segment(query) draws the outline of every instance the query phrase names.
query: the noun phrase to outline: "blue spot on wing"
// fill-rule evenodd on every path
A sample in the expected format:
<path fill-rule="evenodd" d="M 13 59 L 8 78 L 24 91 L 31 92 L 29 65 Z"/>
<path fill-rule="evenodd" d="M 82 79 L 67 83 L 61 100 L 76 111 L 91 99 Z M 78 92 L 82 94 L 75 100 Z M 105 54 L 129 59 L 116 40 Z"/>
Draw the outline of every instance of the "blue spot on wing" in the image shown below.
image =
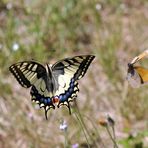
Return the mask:
<path fill-rule="evenodd" d="M 50 98 L 47 98 L 47 102 L 48 104 L 52 101 L 51 100 Z"/>
<path fill-rule="evenodd" d="M 78 87 L 78 83 L 74 83 L 77 82 L 72 78 L 70 82 L 69 87 L 67 91 L 64 92 L 66 93 L 60 94 L 59 98 L 59 102 L 58 107 L 61 105 L 64 105 L 64 102 L 67 102 L 69 105 L 69 102 L 77 96 L 76 94 L 79 90 Z M 73 96 L 74 93 L 76 95 Z"/>
<path fill-rule="evenodd" d="M 66 92 L 66 97 L 70 97 L 71 95 L 71 93 L 70 92 Z"/>
<path fill-rule="evenodd" d="M 40 102 L 43 103 L 44 102 L 44 98 L 40 98 Z M 38 97 L 35 97 L 39 99 L 39 95 Z"/>
<path fill-rule="evenodd" d="M 36 101 L 37 103 L 37 100 L 39 105 L 44 104 L 45 109 L 47 105 L 48 106 L 50 107 L 48 108 L 55 108 L 55 106 L 54 106 L 51 98 L 50 97 L 46 97 L 38 93 L 37 89 L 33 86 L 32 86 L 30 94 L 31 94 L 32 98 L 32 100 Z"/>
<path fill-rule="evenodd" d="M 44 104 L 47 105 L 47 98 L 44 99 Z"/>

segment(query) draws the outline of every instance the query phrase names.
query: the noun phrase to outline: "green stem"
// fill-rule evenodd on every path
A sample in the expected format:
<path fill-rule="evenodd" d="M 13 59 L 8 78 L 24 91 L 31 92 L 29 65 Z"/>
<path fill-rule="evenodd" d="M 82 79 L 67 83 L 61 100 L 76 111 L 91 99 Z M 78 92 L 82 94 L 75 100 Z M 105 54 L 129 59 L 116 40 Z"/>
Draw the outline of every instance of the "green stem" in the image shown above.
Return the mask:
<path fill-rule="evenodd" d="M 64 144 L 64 148 L 68 148 L 68 140 L 66 139 L 68 139 L 67 135 L 67 131 L 64 131 L 64 137 L 65 139 Z"/>
<path fill-rule="evenodd" d="M 93 127 L 95 132 L 96 132 L 97 137 L 99 138 L 101 142 L 103 147 L 105 148 L 105 145 L 99 133 L 97 128 L 93 122 L 88 116 L 84 115 L 83 116 L 88 119 L 91 123 Z"/>
<path fill-rule="evenodd" d="M 106 128 L 109 135 L 111 139 L 114 144 L 114 148 L 118 148 L 118 146 L 114 138 L 115 137 L 112 137 L 111 133 L 108 126 Z"/>
<path fill-rule="evenodd" d="M 78 121 L 79 121 L 79 125 L 81 126 L 83 132 L 87 142 L 88 148 L 90 148 L 90 145 L 87 137 L 84 129 L 84 125 L 81 120 L 75 112 L 75 115 Z"/>
<path fill-rule="evenodd" d="M 76 101 L 75 103 L 76 107 L 76 111 L 78 114 L 83 125 L 86 131 L 90 138 L 91 139 L 92 139 L 89 131 L 88 131 L 83 119 L 78 107 Z"/>

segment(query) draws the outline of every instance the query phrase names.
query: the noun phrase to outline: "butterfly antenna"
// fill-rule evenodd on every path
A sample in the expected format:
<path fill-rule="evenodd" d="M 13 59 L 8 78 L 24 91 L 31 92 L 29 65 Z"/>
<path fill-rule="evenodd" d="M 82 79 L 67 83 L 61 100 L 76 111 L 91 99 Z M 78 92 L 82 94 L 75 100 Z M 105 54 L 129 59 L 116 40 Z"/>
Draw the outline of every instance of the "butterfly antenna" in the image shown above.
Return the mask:
<path fill-rule="evenodd" d="M 36 60 L 32 58 L 31 61 L 35 61 Z"/>

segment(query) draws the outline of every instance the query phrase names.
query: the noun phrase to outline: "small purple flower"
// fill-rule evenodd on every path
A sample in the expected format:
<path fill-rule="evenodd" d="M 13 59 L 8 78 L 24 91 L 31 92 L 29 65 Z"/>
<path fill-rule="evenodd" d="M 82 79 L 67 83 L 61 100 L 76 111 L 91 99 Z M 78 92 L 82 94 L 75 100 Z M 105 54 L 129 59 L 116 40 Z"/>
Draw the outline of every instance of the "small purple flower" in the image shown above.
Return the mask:
<path fill-rule="evenodd" d="M 59 130 L 66 131 L 68 127 L 68 126 L 65 120 L 64 119 L 61 123 L 59 128 L 61 129 Z"/>
<path fill-rule="evenodd" d="M 30 112 L 29 114 L 28 112 L 28 116 L 31 120 L 33 118 L 33 114 Z"/>
<path fill-rule="evenodd" d="M 75 144 L 74 145 L 73 143 L 72 148 L 78 148 L 79 146 L 79 144 L 77 143 Z"/>

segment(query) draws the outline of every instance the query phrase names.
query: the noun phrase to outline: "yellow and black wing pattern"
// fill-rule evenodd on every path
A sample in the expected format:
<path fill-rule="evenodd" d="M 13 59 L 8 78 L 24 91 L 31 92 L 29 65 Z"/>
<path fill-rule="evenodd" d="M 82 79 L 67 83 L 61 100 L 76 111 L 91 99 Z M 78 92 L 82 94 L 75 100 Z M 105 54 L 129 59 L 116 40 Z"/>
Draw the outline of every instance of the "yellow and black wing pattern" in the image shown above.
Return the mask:
<path fill-rule="evenodd" d="M 10 66 L 9 69 L 14 76 L 22 87 L 28 88 L 32 86 L 33 84 L 34 86 L 36 82 L 45 75 L 46 75 L 46 69 L 40 64 L 36 62 L 32 61 L 22 61 L 24 62 L 19 62 Z"/>
<path fill-rule="evenodd" d="M 90 64 L 95 57 L 96 56 L 90 55 L 84 55 L 80 56 L 76 56 L 71 58 L 66 58 L 57 62 L 51 66 L 48 63 L 45 68 L 44 66 L 36 62 L 32 61 L 25 61 L 14 64 L 9 67 L 9 69 L 15 77 L 20 84 L 22 86 L 26 88 L 32 87 L 30 93 L 32 97 L 32 101 L 34 101 L 39 104 L 39 105 L 45 109 L 45 115 L 47 120 L 47 113 L 50 108 L 56 109 L 55 108 L 55 104 L 59 107 L 62 105 L 66 105 L 69 109 L 69 113 L 70 111 L 70 106 L 69 102 L 74 100 L 77 96 L 77 92 L 79 91 L 78 84 L 78 80 L 84 76 Z"/>

